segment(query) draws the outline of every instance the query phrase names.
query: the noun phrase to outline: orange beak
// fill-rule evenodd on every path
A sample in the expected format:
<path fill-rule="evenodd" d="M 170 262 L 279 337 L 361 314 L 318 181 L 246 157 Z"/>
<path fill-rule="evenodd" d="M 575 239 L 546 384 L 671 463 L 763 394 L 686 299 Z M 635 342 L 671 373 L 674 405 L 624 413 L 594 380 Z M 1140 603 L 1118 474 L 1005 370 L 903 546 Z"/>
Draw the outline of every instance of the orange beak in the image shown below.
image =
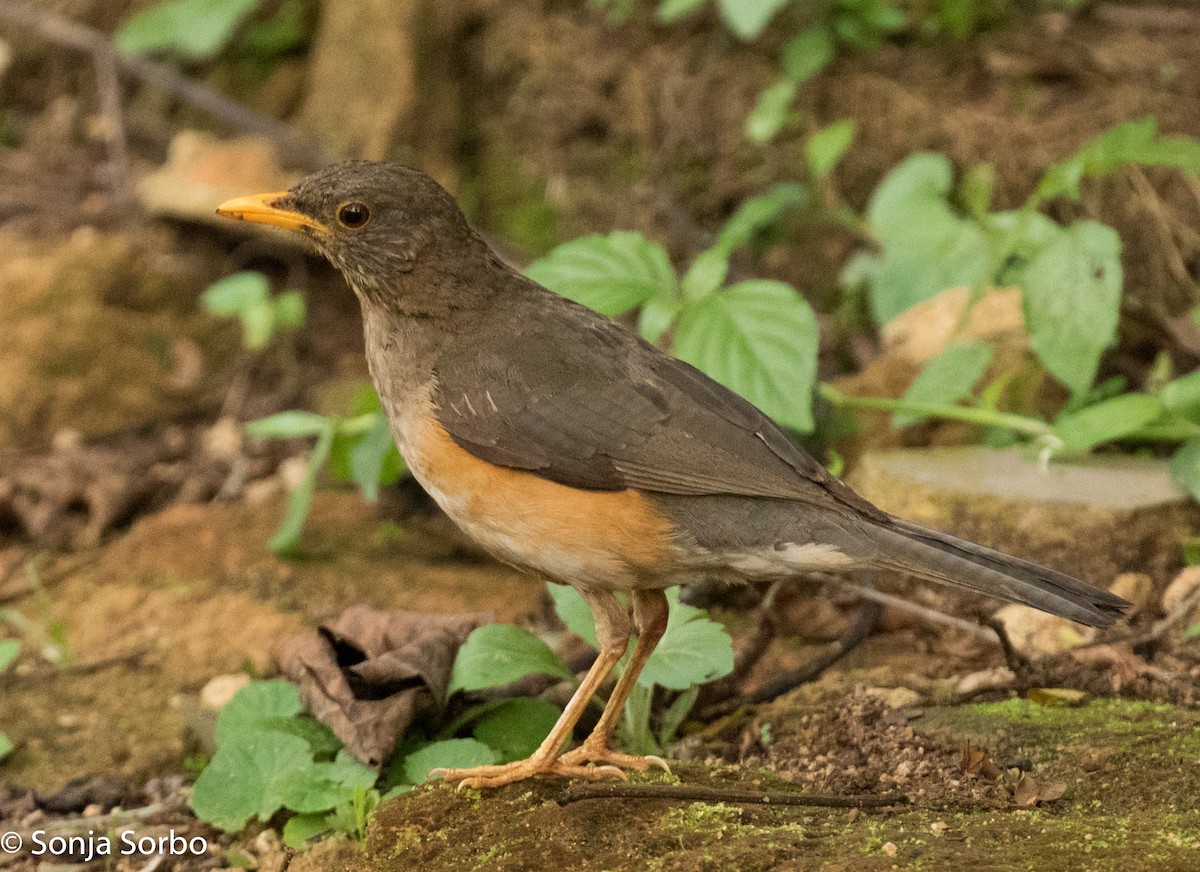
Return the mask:
<path fill-rule="evenodd" d="M 281 208 L 277 205 L 289 192 L 283 191 L 235 198 L 222 203 L 216 210 L 216 214 L 233 219 L 271 225 L 294 231 L 298 231 L 307 228 L 323 233 L 330 232 L 326 226 L 308 216 L 293 210 Z"/>

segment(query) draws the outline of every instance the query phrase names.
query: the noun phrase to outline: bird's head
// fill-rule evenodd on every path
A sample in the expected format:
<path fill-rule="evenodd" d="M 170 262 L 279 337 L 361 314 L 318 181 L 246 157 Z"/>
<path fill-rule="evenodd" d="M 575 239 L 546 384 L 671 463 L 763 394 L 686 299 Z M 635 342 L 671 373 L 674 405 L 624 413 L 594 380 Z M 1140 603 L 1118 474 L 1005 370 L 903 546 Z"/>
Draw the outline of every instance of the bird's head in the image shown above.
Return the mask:
<path fill-rule="evenodd" d="M 234 198 L 218 206 L 217 213 L 226 217 L 277 226 L 303 235 L 339 269 L 364 302 L 388 302 L 415 305 L 436 301 L 411 299 L 414 293 L 430 294 L 436 285 L 445 297 L 458 276 L 469 275 L 467 267 L 491 253 L 481 239 L 473 232 L 451 196 L 439 184 L 421 171 L 391 162 L 349 161 L 330 165 L 306 177 L 288 191 Z M 442 281 L 431 282 L 430 270 Z M 413 273 L 423 273 L 416 282 Z M 453 299 L 439 302 L 454 305 Z M 458 287 L 460 294 L 470 287 Z"/>

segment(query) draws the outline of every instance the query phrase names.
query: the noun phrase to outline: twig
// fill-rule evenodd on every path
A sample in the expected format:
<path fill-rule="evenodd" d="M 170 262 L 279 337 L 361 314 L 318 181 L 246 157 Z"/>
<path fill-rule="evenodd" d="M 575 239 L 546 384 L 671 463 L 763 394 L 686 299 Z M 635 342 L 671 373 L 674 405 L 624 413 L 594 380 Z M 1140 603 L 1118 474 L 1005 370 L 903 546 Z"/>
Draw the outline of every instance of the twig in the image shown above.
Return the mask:
<path fill-rule="evenodd" d="M 296 855 L 297 851 L 290 847 L 285 847 L 284 854 L 277 872 L 287 872 L 293 859 Z"/>
<path fill-rule="evenodd" d="M 683 785 L 572 783 L 554 798 L 561 807 L 582 800 L 619 799 L 660 800 L 670 801 L 799 806 L 837 808 L 877 808 L 908 804 L 908 798 L 902 795 L 858 795 L 840 796 L 805 794 L 800 792 L 772 791 L 755 791 Z"/>
<path fill-rule="evenodd" d="M 1007 667 L 1012 671 L 1021 685 L 1027 685 L 1029 670 L 1031 665 L 1029 659 L 1019 652 L 1013 644 L 1003 623 L 993 615 L 989 617 L 986 623 L 994 631 L 1002 649 Z"/>
<path fill-rule="evenodd" d="M 178 72 L 170 67 L 142 56 L 126 55 L 117 52 L 110 39 L 98 30 L 28 4 L 0 0 L 0 20 L 32 30 L 48 41 L 91 54 L 97 63 L 98 77 L 104 77 L 100 67 L 105 63 L 110 63 L 113 69 L 168 92 L 240 132 L 263 136 L 272 140 L 286 160 L 302 168 L 313 169 L 325 162 L 319 147 L 286 125 L 259 113 Z M 103 105 L 106 86 L 101 85 L 101 97 Z"/>
<path fill-rule="evenodd" d="M 954 627 L 979 639 L 997 645 L 1001 644 L 995 633 L 977 624 L 909 601 L 899 597 L 869 588 L 842 578 L 822 574 L 822 576 L 859 592 L 863 597 L 918 616 L 927 621 Z"/>

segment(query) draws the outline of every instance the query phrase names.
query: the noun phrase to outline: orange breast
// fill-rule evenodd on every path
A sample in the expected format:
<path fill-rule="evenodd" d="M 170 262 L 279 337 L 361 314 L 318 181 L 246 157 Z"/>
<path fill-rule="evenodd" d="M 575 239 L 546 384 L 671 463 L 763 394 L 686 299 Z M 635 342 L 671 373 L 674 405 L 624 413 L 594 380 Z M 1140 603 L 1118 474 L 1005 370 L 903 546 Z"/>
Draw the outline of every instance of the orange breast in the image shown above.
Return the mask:
<path fill-rule="evenodd" d="M 495 466 L 460 447 L 432 416 L 408 434 L 405 457 L 416 478 L 454 521 L 498 558 L 559 580 L 612 589 L 631 589 L 670 572 L 678 563 L 679 552 L 671 522 L 635 490 L 611 491 L 588 491 L 559 484 L 524 471 Z"/>

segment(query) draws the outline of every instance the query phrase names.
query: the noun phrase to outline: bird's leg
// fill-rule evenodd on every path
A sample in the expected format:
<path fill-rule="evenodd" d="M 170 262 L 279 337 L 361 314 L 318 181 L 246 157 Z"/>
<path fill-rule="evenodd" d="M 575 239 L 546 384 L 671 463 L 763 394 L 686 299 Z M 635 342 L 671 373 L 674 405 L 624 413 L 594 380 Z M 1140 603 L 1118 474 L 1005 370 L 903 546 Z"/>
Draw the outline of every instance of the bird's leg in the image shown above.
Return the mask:
<path fill-rule="evenodd" d="M 560 762 L 570 764 L 598 763 L 619 766 L 643 771 L 653 764 L 670 773 L 669 765 L 661 758 L 653 755 L 641 756 L 617 752 L 610 748 L 611 737 L 622 716 L 626 702 L 632 691 L 639 675 L 665 631 L 669 615 L 669 604 L 662 590 L 644 590 L 633 592 L 633 613 L 638 636 L 632 657 L 611 695 L 595 728 L 580 746 L 561 756 Z"/>
<path fill-rule="evenodd" d="M 623 778 L 624 774 L 613 766 L 591 766 L 566 761 L 559 756 L 560 749 L 570 737 L 575 725 L 596 691 L 626 650 L 630 634 L 630 621 L 626 610 L 611 592 L 580 589 L 581 594 L 593 612 L 600 649 L 598 656 L 547 737 L 529 758 L 500 765 L 486 765 L 467 768 L 435 769 L 429 774 L 442 776 L 444 780 L 458 783 L 459 787 L 496 787 L 541 774 L 549 774 L 595 778 L 610 775 Z"/>

